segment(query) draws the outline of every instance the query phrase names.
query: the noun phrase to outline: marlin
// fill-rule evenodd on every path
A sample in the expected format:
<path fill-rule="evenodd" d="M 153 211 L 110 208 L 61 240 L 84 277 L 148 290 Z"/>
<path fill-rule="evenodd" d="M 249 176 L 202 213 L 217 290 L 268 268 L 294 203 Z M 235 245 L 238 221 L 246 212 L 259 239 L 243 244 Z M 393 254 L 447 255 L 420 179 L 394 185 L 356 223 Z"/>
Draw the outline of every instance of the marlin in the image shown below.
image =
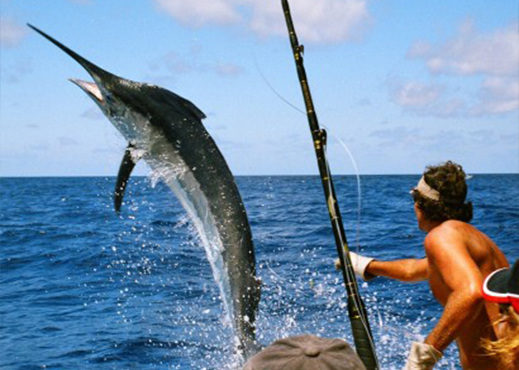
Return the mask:
<path fill-rule="evenodd" d="M 175 194 L 190 217 L 203 243 L 216 280 L 219 284 L 225 309 L 230 317 L 236 337 L 235 343 L 239 352 L 246 358 L 256 351 L 255 330 L 255 320 L 260 298 L 260 281 L 256 277 L 255 255 L 250 226 L 243 203 L 233 176 L 222 154 L 202 123 L 206 115 L 191 102 L 172 92 L 158 86 L 131 81 L 117 76 L 102 69 L 79 55 L 50 36 L 30 24 L 31 28 L 53 43 L 75 60 L 89 73 L 95 82 L 70 79 L 78 86 L 96 103 L 104 114 L 128 142 L 120 167 L 116 183 L 114 201 L 116 212 L 120 211 L 126 186 L 137 161 L 142 158 Z"/>

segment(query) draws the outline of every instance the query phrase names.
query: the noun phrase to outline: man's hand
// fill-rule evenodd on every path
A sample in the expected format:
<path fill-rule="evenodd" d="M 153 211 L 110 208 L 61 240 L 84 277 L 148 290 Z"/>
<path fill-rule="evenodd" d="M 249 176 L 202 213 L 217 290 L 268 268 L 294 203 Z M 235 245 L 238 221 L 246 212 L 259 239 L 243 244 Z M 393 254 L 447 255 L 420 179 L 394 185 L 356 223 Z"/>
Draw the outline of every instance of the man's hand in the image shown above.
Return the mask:
<path fill-rule="evenodd" d="M 437 362 L 442 358 L 443 354 L 432 346 L 424 343 L 413 342 L 411 348 L 408 358 L 407 362 L 403 370 L 428 370 L 432 369 Z"/>
<path fill-rule="evenodd" d="M 372 280 L 376 276 L 366 273 L 366 269 L 369 264 L 374 260 L 374 258 L 366 257 L 357 254 L 353 252 L 349 252 L 350 257 L 352 265 L 354 269 L 355 274 L 360 277 L 366 281 Z M 335 266 L 337 270 L 341 269 L 340 259 L 335 259 Z"/>

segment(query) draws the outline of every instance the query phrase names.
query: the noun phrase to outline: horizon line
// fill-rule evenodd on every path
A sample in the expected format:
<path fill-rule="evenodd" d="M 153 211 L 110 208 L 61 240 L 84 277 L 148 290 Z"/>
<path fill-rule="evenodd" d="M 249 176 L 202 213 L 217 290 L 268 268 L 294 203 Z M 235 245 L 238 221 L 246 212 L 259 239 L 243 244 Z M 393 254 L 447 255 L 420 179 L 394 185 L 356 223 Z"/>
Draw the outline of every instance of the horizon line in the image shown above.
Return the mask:
<path fill-rule="evenodd" d="M 17 178 L 116 178 L 116 175 L 0 175 L 0 179 Z M 320 177 L 320 174 L 245 174 L 232 175 L 235 177 L 307 177 L 311 176 Z M 359 174 L 359 176 L 419 176 L 423 173 L 367 173 L 365 174 Z M 475 172 L 473 173 L 468 173 L 468 175 L 519 175 L 519 172 Z M 333 174 L 333 176 L 357 176 L 357 174 Z M 131 178 L 148 178 L 150 175 L 136 175 Z"/>

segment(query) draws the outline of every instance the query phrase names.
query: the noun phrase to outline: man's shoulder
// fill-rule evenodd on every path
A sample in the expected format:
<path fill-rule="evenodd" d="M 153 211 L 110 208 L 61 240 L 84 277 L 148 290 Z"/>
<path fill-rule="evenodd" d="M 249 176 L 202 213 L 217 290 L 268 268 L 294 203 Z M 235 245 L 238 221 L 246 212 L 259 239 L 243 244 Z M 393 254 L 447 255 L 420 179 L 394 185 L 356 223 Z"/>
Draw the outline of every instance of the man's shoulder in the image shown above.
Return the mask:
<path fill-rule="evenodd" d="M 473 232 L 477 232 L 476 228 L 468 223 L 462 221 L 456 220 L 447 220 L 442 223 L 436 227 L 428 233 L 427 237 L 435 238 L 440 236 L 453 235 L 461 233 Z"/>
<path fill-rule="evenodd" d="M 426 250 L 436 249 L 446 247 L 452 248 L 455 244 L 462 246 L 470 234 L 478 230 L 466 222 L 455 220 L 447 220 L 429 232 L 426 237 L 424 243 Z"/>

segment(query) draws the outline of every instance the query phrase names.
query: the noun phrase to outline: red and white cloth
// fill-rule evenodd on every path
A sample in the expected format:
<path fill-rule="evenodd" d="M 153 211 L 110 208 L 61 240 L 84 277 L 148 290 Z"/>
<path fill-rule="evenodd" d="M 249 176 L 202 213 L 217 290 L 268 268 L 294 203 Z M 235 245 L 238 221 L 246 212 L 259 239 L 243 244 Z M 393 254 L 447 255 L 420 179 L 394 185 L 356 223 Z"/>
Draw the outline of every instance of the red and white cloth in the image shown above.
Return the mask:
<path fill-rule="evenodd" d="M 515 312 L 519 313 L 519 259 L 514 264 L 512 268 L 505 268 L 497 270 L 490 274 L 485 280 L 483 284 L 483 295 L 485 300 L 502 304 L 511 304 L 514 308 Z"/>

